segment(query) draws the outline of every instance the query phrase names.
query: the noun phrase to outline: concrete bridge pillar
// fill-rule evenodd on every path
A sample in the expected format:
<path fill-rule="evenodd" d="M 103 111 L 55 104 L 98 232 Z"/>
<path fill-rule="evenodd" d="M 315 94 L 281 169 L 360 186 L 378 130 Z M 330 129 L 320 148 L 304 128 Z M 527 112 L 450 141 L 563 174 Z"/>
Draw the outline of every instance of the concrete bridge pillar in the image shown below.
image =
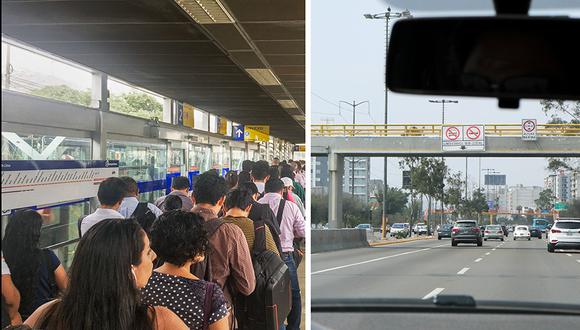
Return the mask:
<path fill-rule="evenodd" d="M 334 153 L 330 153 L 328 157 L 329 181 L 328 197 L 329 199 L 328 204 L 329 208 L 328 219 L 328 224 L 329 228 L 343 228 L 344 225 L 342 215 L 343 182 L 344 168 L 344 156 Z"/>

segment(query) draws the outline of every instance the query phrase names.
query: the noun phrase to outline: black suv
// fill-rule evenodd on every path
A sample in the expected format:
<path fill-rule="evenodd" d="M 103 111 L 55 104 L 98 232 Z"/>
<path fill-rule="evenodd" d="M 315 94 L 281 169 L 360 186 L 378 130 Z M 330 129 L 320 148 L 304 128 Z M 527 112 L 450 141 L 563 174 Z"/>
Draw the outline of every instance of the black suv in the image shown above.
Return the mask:
<path fill-rule="evenodd" d="M 477 221 L 473 220 L 460 220 L 455 223 L 451 233 L 451 242 L 452 246 L 457 246 L 458 243 L 474 243 L 478 246 L 482 246 L 483 241 L 480 228 L 477 225 Z"/>

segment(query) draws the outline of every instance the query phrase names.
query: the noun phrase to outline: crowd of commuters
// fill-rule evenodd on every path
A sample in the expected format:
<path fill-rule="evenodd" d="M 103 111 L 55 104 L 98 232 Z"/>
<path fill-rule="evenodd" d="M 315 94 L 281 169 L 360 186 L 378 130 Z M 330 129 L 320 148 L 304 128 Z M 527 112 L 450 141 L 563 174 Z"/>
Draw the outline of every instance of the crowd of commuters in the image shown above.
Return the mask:
<path fill-rule="evenodd" d="M 301 298 L 297 269 L 303 254 L 300 241 L 305 235 L 303 162 L 273 160 L 271 165 L 265 161 L 244 161 L 240 172 L 229 171 L 224 179 L 214 170 L 200 174 L 192 188 L 187 177 L 173 177 L 171 184 L 171 193 L 151 203 L 139 201 L 138 183 L 130 177 L 110 177 L 100 183 L 97 195 L 100 207 L 78 221 L 80 238 L 68 274 L 53 251 L 39 248 L 42 218 L 35 210 L 21 210 L 14 213 L 8 222 L 2 244 L 2 325 L 12 324 L 45 329 L 205 329 L 218 330 L 235 329 L 241 324 L 247 324 L 237 302 L 252 295 L 257 287 L 254 245 L 265 240 L 264 248 L 286 265 L 290 276 L 291 306 L 286 320 L 279 320 L 280 329 L 299 329 L 301 321 Z"/>

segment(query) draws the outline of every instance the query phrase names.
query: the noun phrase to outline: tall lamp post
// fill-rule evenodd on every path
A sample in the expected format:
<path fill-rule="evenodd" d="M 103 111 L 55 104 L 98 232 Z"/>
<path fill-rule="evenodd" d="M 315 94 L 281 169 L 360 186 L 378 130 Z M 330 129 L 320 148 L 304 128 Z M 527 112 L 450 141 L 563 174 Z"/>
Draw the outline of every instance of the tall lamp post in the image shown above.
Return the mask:
<path fill-rule="evenodd" d="M 445 104 L 448 103 L 453 103 L 457 104 L 459 100 L 455 100 L 439 99 L 441 100 L 430 99 L 429 102 L 432 103 L 441 104 L 442 106 L 442 122 L 441 120 L 442 127 L 445 123 Z M 440 223 L 442 226 L 444 217 L 443 211 L 444 211 L 443 199 L 444 195 L 444 191 L 442 191 L 441 210 Z M 441 157 L 442 162 L 444 158 L 445 157 Z"/>
<path fill-rule="evenodd" d="M 389 38 L 389 22 L 392 17 L 393 19 L 400 18 L 411 18 L 413 17 L 408 9 L 401 12 L 392 12 L 390 7 L 388 7 L 387 12 L 383 13 L 375 14 L 364 14 L 365 19 L 381 19 L 385 21 L 385 90 L 385 125 L 389 124 L 388 123 L 388 91 L 386 82 L 387 68 L 387 61 Z M 385 222 L 386 216 L 386 200 L 388 185 L 387 186 L 388 172 L 388 165 L 387 161 L 388 157 L 384 157 L 384 178 L 383 201 L 382 216 L 383 222 Z M 385 127 L 385 136 L 387 132 L 387 127 Z"/>
<path fill-rule="evenodd" d="M 353 132 L 354 130 L 354 126 L 356 122 L 356 107 L 357 107 L 365 103 L 369 104 L 370 106 L 370 101 L 364 101 L 357 103 L 354 101 L 351 103 L 342 100 L 338 103 L 344 103 L 349 105 L 352 106 L 353 120 Z M 355 158 L 353 155 L 351 162 L 351 180 L 352 180 L 351 185 L 352 193 L 351 191 L 351 195 L 354 199 L 355 193 L 355 179 L 354 170 Z"/>

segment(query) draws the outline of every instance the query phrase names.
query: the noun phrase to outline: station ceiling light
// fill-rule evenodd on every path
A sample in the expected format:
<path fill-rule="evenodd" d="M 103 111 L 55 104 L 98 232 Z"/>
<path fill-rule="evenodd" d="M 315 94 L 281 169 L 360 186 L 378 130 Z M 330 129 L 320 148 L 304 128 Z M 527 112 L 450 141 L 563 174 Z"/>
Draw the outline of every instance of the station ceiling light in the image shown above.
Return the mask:
<path fill-rule="evenodd" d="M 246 70 L 251 77 L 258 82 L 258 84 L 265 86 L 273 86 L 277 85 L 277 86 L 281 85 L 280 81 L 279 81 L 270 69 L 246 69 Z"/>
<path fill-rule="evenodd" d="M 304 121 L 305 120 L 305 116 L 303 115 L 292 115 L 292 117 L 296 120 L 300 121 Z"/>
<path fill-rule="evenodd" d="M 283 108 L 289 109 L 292 108 L 298 108 L 297 104 L 292 100 L 286 99 L 282 100 L 277 100 Z"/>
<path fill-rule="evenodd" d="M 193 20 L 199 24 L 207 24 L 230 23 L 234 22 L 232 15 L 228 12 L 220 0 L 174 0 Z"/>

